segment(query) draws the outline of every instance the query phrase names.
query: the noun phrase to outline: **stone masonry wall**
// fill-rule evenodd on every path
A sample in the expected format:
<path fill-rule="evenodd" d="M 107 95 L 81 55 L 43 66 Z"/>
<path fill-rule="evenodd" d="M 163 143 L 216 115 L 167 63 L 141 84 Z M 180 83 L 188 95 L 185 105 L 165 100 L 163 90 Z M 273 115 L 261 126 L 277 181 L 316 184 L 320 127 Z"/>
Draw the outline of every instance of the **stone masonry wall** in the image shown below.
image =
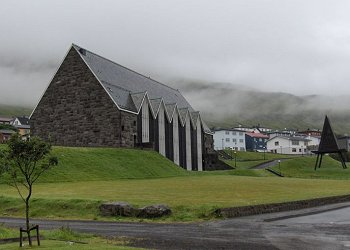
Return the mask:
<path fill-rule="evenodd" d="M 54 145 L 71 146 L 101 146 L 124 147 L 134 147 L 134 137 L 137 131 L 137 116 L 127 112 L 120 111 L 94 76 L 75 49 L 72 47 L 67 56 L 54 77 L 32 116 L 30 121 L 32 130 L 32 135 L 51 140 Z"/>

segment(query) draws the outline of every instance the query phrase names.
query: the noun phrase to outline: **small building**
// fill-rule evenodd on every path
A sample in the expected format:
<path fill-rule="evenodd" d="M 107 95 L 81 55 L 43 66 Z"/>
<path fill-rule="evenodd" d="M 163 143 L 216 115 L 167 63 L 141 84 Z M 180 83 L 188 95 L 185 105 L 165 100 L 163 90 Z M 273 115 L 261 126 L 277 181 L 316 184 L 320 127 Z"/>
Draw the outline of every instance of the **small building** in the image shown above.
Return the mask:
<path fill-rule="evenodd" d="M 317 151 L 321 140 L 321 136 L 317 136 L 307 135 L 309 136 L 304 136 L 304 138 L 309 140 L 308 143 L 307 149 L 309 152 L 313 151 Z"/>
<path fill-rule="evenodd" d="M 2 129 L 0 131 L 0 143 L 3 143 L 10 139 L 11 136 L 16 133 L 16 132 L 12 130 Z"/>
<path fill-rule="evenodd" d="M 300 155 L 309 153 L 308 152 L 308 143 L 310 140 L 303 137 L 293 136 L 287 137 L 281 136 L 277 136 L 273 138 L 272 138 L 267 141 L 267 151 L 272 153 L 285 154 L 300 154 Z"/>
<path fill-rule="evenodd" d="M 213 136 L 214 140 L 214 149 L 217 150 L 221 150 L 227 148 L 233 149 L 237 151 L 246 151 L 245 132 L 240 130 L 225 128 L 218 128 L 213 130 L 214 134 Z"/>
<path fill-rule="evenodd" d="M 318 129 L 312 129 L 308 128 L 307 130 L 303 131 L 299 131 L 298 134 L 302 134 L 308 136 L 318 136 L 320 137 L 322 133 L 322 131 Z"/>
<path fill-rule="evenodd" d="M 12 118 L 4 117 L 0 117 L 0 124 L 4 124 L 9 125 L 11 124 Z"/>
<path fill-rule="evenodd" d="M 11 122 L 11 125 L 16 126 L 21 125 L 25 125 L 29 126 L 30 124 L 30 122 L 29 117 L 25 116 L 21 116 L 17 117 L 14 117 Z"/>
<path fill-rule="evenodd" d="M 350 150 L 350 136 L 342 136 L 344 137 L 339 137 L 338 140 L 338 144 L 340 148 L 340 149 L 344 149 L 349 152 Z"/>
<path fill-rule="evenodd" d="M 251 133 L 247 132 L 245 135 L 246 145 L 246 150 L 249 151 L 255 151 L 262 152 L 266 150 L 266 141 L 270 138 L 266 135 L 261 133 L 249 132 Z"/>

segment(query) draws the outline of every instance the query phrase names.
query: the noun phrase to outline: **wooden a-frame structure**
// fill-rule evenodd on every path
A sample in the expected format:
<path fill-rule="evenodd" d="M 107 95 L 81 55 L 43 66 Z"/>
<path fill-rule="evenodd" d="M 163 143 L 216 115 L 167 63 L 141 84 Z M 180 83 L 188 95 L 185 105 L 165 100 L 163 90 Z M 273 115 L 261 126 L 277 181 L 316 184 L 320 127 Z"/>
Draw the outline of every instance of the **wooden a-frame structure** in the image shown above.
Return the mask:
<path fill-rule="evenodd" d="M 338 153 L 340 157 L 343 168 L 344 169 L 348 168 L 347 167 L 342 152 L 345 152 L 345 149 L 340 149 L 335 135 L 333 131 L 329 120 L 327 116 L 326 115 L 323 128 L 321 136 L 321 140 L 317 151 L 311 151 L 316 154 L 317 154 L 317 157 L 315 165 L 315 170 L 321 167 L 322 159 L 323 159 L 323 155 L 329 153 Z"/>

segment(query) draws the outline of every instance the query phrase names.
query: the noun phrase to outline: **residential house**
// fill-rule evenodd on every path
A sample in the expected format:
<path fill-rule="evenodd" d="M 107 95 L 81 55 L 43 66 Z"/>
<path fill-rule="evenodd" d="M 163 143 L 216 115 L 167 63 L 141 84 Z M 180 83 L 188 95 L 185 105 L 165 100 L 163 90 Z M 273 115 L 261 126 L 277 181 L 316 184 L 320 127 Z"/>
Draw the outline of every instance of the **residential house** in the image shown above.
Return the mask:
<path fill-rule="evenodd" d="M 49 138 L 54 145 L 71 146 L 93 146 L 139 148 L 151 148 L 171 160 L 176 164 L 188 170 L 205 170 L 210 163 L 207 153 L 212 151 L 205 147 L 211 147 L 213 135 L 203 120 L 199 112 L 194 109 L 178 90 L 172 88 L 85 49 L 73 44 L 68 51 L 65 57 L 30 117 L 32 136 L 38 136 L 45 139 Z"/>
<path fill-rule="evenodd" d="M 12 130 L 2 129 L 0 129 L 0 143 L 3 143 L 7 141 L 12 135 L 13 134 L 17 133 L 16 132 Z"/>
<path fill-rule="evenodd" d="M 285 136 L 277 136 L 273 138 L 272 138 L 267 141 L 267 151 L 272 153 L 287 154 L 300 154 L 300 155 L 309 153 L 308 152 L 308 143 L 310 140 L 303 137 L 295 136 L 283 137 Z"/>
<path fill-rule="evenodd" d="M 255 151 L 262 152 L 266 150 L 266 142 L 269 138 L 267 135 L 260 133 L 251 132 L 247 132 L 245 135 L 246 145 L 246 150 L 249 151 Z"/>
<path fill-rule="evenodd" d="M 240 130 L 225 128 L 218 128 L 213 130 L 214 134 L 213 136 L 214 140 L 214 148 L 215 150 L 219 150 L 227 148 L 233 149 L 237 151 L 246 151 L 245 134 L 246 132 Z"/>
<path fill-rule="evenodd" d="M 318 129 L 310 129 L 308 128 L 307 130 L 303 131 L 299 131 L 298 134 L 300 134 L 308 136 L 318 136 L 320 137 L 322 133 L 322 131 Z"/>
<path fill-rule="evenodd" d="M 4 117 L 0 117 L 0 124 L 4 124 L 9 125 L 11 124 L 12 118 Z"/>
<path fill-rule="evenodd" d="M 340 137 L 336 140 L 338 140 L 338 144 L 340 148 L 340 149 L 344 149 L 349 152 L 350 150 L 350 136 L 343 136 L 341 137 Z"/>
<path fill-rule="evenodd" d="M 15 126 L 22 125 L 28 125 L 28 126 L 30 125 L 29 118 L 30 117 L 24 116 L 17 116 L 19 117 L 14 117 L 11 122 L 11 125 Z"/>

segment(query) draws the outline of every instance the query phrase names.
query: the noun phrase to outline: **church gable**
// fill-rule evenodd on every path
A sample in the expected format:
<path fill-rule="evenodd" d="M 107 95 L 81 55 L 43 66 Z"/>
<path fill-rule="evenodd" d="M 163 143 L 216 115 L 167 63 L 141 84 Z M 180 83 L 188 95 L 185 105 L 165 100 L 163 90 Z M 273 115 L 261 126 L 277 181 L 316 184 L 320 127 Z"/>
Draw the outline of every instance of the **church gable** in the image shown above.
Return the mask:
<path fill-rule="evenodd" d="M 81 58 L 77 51 L 72 46 L 49 85 L 31 116 L 31 121 L 33 134 L 45 138 L 50 138 L 55 145 L 74 146 L 117 146 L 126 145 L 133 146 L 133 136 L 124 134 L 113 126 L 118 124 L 117 128 L 128 127 L 131 131 L 135 130 L 133 115 L 119 111 L 116 105 L 102 86 Z"/>

